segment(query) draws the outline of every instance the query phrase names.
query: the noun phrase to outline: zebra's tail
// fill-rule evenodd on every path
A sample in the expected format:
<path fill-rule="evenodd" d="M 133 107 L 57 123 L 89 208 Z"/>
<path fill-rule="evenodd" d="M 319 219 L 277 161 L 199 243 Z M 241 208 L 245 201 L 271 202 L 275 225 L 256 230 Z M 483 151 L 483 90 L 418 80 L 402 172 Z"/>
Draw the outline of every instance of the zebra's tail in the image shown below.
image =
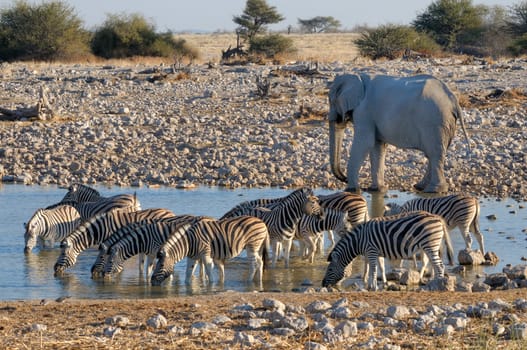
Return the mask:
<path fill-rule="evenodd" d="M 447 249 L 447 255 L 449 263 L 450 266 L 454 265 L 454 253 L 451 240 L 449 230 L 448 232 L 447 226 L 444 220 L 442 220 L 443 232 L 443 234 L 445 245 Z"/>
<path fill-rule="evenodd" d="M 269 262 L 269 258 L 270 240 L 269 236 L 268 234 L 263 245 L 262 243 L 261 252 L 262 253 L 261 255 L 263 263 L 263 270 L 266 270 Z"/>

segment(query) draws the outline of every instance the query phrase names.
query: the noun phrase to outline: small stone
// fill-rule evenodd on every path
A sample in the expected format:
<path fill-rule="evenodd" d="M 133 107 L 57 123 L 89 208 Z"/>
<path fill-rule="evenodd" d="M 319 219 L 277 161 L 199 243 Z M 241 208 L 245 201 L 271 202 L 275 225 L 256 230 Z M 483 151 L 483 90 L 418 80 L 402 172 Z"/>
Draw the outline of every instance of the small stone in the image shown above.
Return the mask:
<path fill-rule="evenodd" d="M 147 320 L 147 325 L 155 329 L 158 329 L 163 328 L 167 326 L 167 322 L 166 318 L 162 315 L 160 314 L 156 314 Z"/>
<path fill-rule="evenodd" d="M 387 315 L 398 320 L 403 318 L 409 315 L 410 313 L 409 309 L 405 306 L 398 305 L 396 306 L 392 306 L 388 307 L 387 311 Z"/>

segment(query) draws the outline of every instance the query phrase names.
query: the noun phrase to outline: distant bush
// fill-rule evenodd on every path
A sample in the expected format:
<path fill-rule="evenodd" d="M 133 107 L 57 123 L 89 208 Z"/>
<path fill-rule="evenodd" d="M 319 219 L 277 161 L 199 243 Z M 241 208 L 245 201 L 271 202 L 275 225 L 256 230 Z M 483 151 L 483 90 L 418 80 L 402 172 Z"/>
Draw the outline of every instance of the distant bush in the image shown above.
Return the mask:
<path fill-rule="evenodd" d="M 269 35 L 256 36 L 251 39 L 249 49 L 249 53 L 255 55 L 259 55 L 263 56 L 267 58 L 272 58 L 279 54 L 285 54 L 290 53 L 295 51 L 292 39 L 291 39 L 279 34 L 271 34 Z"/>
<path fill-rule="evenodd" d="M 0 11 L 0 60 L 35 60 L 48 61 L 76 59 L 89 54 L 89 33 L 82 28 L 82 22 L 75 13 L 73 8 L 61 1 L 54 1 L 43 3 L 39 5 L 31 5 L 25 1 L 18 1 L 10 8 Z"/>
<path fill-rule="evenodd" d="M 361 34 L 359 38 L 354 41 L 361 55 L 374 59 L 383 58 L 393 59 L 401 56 L 407 50 L 416 51 L 425 54 L 431 54 L 439 52 L 440 48 L 431 38 L 424 34 L 416 32 L 413 28 L 406 26 L 389 24 L 370 29 L 365 29 Z"/>
<path fill-rule="evenodd" d="M 96 29 L 91 43 L 92 51 L 95 55 L 106 58 L 123 58 L 137 56 L 174 57 L 176 61 L 180 61 L 182 57 L 187 57 L 192 60 L 198 57 L 198 52 L 187 45 L 185 40 L 176 40 L 171 32 L 161 33 L 155 33 L 155 26 L 147 21 L 142 15 L 136 14 L 130 15 L 109 15 L 101 27 Z"/>
<path fill-rule="evenodd" d="M 525 34 L 513 40 L 512 44 L 509 46 L 509 50 L 513 55 L 518 56 L 522 55 L 527 54 L 527 33 L 525 33 Z"/>

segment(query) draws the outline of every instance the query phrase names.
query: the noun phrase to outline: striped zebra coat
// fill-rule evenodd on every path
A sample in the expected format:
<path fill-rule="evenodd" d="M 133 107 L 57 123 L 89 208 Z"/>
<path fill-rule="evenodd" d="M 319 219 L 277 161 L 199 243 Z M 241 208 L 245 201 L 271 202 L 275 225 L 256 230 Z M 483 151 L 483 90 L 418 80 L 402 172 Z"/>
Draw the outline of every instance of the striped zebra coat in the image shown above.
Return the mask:
<path fill-rule="evenodd" d="M 85 250 L 91 247 L 97 246 L 105 240 L 116 230 L 132 222 L 144 220 L 150 218 L 166 218 L 175 216 L 175 214 L 169 210 L 165 209 L 147 209 L 134 212 L 112 211 L 99 214 L 82 223 L 79 227 L 61 242 L 61 253 L 54 266 L 54 271 L 55 275 L 62 275 L 66 269 L 74 265 L 79 254 Z"/>
<path fill-rule="evenodd" d="M 336 285 L 344 276 L 345 269 L 356 256 L 363 255 L 369 264 L 369 274 L 368 289 L 377 290 L 377 261 L 379 257 L 394 259 L 407 259 L 412 257 L 421 250 L 427 255 L 434 268 L 436 278 L 444 276 L 444 265 L 440 255 L 440 249 L 444 240 L 449 256 L 449 260 L 453 258 L 452 248 L 445 224 L 441 217 L 422 211 L 396 216 L 378 218 L 356 226 L 339 241 L 328 256 L 329 263 L 322 283 L 324 287 Z"/>
<path fill-rule="evenodd" d="M 25 245 L 24 252 L 29 254 L 38 241 L 40 243 L 44 245 L 47 243 L 51 248 L 55 242 L 60 242 L 75 230 L 81 223 L 81 217 L 78 211 L 73 207 L 69 205 L 60 205 L 51 209 L 46 209 L 40 208 L 33 214 L 28 223 L 24 224 L 25 228 L 25 235 L 24 233 Z"/>
<path fill-rule="evenodd" d="M 136 194 L 120 194 L 108 197 L 103 196 L 95 189 L 89 186 L 79 183 L 75 183 L 68 187 L 68 191 L 60 202 L 94 202 L 98 201 L 111 199 L 124 201 L 128 200 L 131 205 L 137 201 Z"/>
<path fill-rule="evenodd" d="M 310 263 L 314 263 L 314 258 L 319 242 L 323 240 L 323 231 L 335 231 L 339 237 L 344 235 L 349 230 L 352 228 L 348 219 L 348 212 L 345 212 L 329 208 L 327 208 L 321 217 L 313 215 L 303 215 L 298 224 L 295 238 L 301 242 L 301 245 L 306 247 L 300 250 L 303 252 L 303 257 L 309 259 Z"/>
<path fill-rule="evenodd" d="M 139 271 L 141 275 L 144 274 L 145 256 L 148 256 L 146 275 L 150 275 L 157 252 L 161 246 L 168 238 L 171 232 L 175 231 L 180 226 L 185 225 L 189 226 L 197 221 L 206 218 L 201 216 L 187 215 L 176 215 L 168 218 L 152 218 L 130 223 L 120 228 L 114 232 L 103 242 L 99 246 L 99 254 L 91 270 L 93 278 L 100 277 L 110 278 L 122 271 L 123 264 L 128 259 L 136 255 L 140 255 L 139 264 Z"/>
<path fill-rule="evenodd" d="M 104 197 L 100 195 L 98 191 L 88 186 L 80 184 L 73 184 L 60 202 L 49 206 L 45 209 L 51 209 L 56 206 L 65 204 L 73 206 L 78 210 L 83 220 L 87 220 L 95 215 L 115 209 L 131 212 L 141 210 L 141 205 L 136 195 L 124 194 L 115 195 L 110 197 Z"/>
<path fill-rule="evenodd" d="M 274 269 L 283 243 L 284 263 L 286 268 L 289 267 L 289 257 L 292 243 L 297 227 L 302 215 L 315 215 L 320 216 L 323 214 L 317 198 L 311 189 L 306 188 L 302 188 L 294 191 L 283 199 L 272 204 L 271 208 L 248 208 L 242 214 L 258 217 L 264 221 L 269 231 L 270 240 L 273 254 L 272 263 Z"/>
<path fill-rule="evenodd" d="M 188 258 L 185 281 L 189 284 L 197 262 L 203 263 L 209 283 L 213 282 L 212 269 L 215 262 L 219 272 L 219 282 L 224 283 L 224 264 L 226 260 L 237 256 L 245 249 L 250 265 L 248 280 L 252 282 L 255 278 L 262 285 L 264 263 L 266 258 L 266 249 L 268 237 L 267 227 L 263 221 L 257 218 L 249 216 L 240 216 L 221 220 L 203 220 L 199 221 L 186 230 L 180 228 L 174 232 L 159 250 L 157 264 L 151 278 L 152 285 L 159 285 L 168 277 L 172 275 L 174 269 L 174 265 L 185 257 Z"/>
<path fill-rule="evenodd" d="M 400 206 L 392 202 L 386 205 L 387 209 L 384 215 L 390 215 L 412 211 L 423 210 L 440 216 L 446 221 L 449 232 L 458 227 L 465 241 L 466 249 L 470 250 L 472 246 L 472 240 L 470 232 L 475 236 L 479 244 L 480 249 L 483 255 L 485 254 L 484 239 L 479 227 L 479 223 L 480 207 L 477 199 L 470 196 L 457 194 L 440 197 L 422 198 L 411 199 Z"/>
<path fill-rule="evenodd" d="M 329 208 L 345 212 L 347 212 L 348 220 L 350 225 L 354 226 L 369 220 L 368 205 L 366 199 L 359 194 L 347 192 L 336 192 L 331 194 L 318 196 L 320 205 L 325 209 Z M 332 230 L 327 230 L 328 236 L 331 243 L 331 247 L 333 247 L 335 243 L 335 238 Z M 319 250 L 323 252 L 323 241 L 322 238 L 319 242 Z M 339 240 L 340 236 L 338 236 Z"/>

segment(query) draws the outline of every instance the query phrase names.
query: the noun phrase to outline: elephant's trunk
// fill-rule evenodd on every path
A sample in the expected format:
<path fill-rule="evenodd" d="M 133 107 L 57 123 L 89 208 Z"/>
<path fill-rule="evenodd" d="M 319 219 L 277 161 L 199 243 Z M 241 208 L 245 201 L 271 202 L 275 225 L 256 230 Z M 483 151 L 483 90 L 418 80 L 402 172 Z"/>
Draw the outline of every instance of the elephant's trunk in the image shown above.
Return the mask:
<path fill-rule="evenodd" d="M 344 132 L 346 126 L 346 122 L 338 123 L 334 121 L 329 121 L 329 150 L 331 170 L 336 177 L 343 182 L 347 182 L 347 178 L 342 171 L 340 164 L 341 158 L 341 154 L 342 144 Z"/>

